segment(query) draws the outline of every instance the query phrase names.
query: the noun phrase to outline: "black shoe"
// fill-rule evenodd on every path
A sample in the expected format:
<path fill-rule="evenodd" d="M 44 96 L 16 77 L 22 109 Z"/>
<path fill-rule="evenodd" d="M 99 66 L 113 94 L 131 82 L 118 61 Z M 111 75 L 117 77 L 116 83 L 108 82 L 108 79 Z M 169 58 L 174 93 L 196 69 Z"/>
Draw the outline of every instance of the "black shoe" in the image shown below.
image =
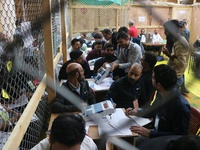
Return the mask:
<path fill-rule="evenodd" d="M 185 88 L 183 89 L 182 89 L 179 91 L 183 94 L 188 94 L 190 92 Z"/>

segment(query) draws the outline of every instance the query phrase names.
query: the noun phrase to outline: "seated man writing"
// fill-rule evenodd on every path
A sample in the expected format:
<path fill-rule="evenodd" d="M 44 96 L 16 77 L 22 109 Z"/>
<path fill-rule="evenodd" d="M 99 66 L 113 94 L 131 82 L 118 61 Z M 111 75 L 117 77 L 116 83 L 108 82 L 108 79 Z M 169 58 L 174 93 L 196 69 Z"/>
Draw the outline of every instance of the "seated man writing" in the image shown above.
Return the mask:
<path fill-rule="evenodd" d="M 132 115 L 141 116 L 143 117 L 154 118 L 154 129 L 148 129 L 144 127 L 136 126 L 131 127 L 132 131 L 141 135 L 136 141 L 136 145 L 140 143 L 145 139 L 161 136 L 172 135 L 186 135 L 189 127 L 190 111 L 190 106 L 186 99 L 185 99 L 183 95 L 182 95 L 174 88 L 176 84 L 177 79 L 175 70 L 173 70 L 170 66 L 164 65 L 160 65 L 153 68 L 152 83 L 155 88 L 158 92 L 155 99 L 151 104 L 148 109 L 136 109 L 128 108 L 125 112 L 127 116 Z"/>
<path fill-rule="evenodd" d="M 54 102 L 52 106 L 52 112 L 55 113 L 71 112 L 80 111 L 80 109 L 72 103 L 72 101 L 81 100 L 83 100 L 83 102 L 88 104 L 90 105 L 95 103 L 95 97 L 93 92 L 90 88 L 87 80 L 85 80 L 84 71 L 81 65 L 77 63 L 71 63 L 67 66 L 66 70 L 68 77 L 67 82 L 63 83 L 63 85 L 58 89 L 56 97 Z M 70 96 L 62 96 L 66 93 L 62 93 L 58 92 L 63 90 L 63 89 L 67 91 L 65 92 L 72 92 L 68 94 L 74 93 L 73 94 L 72 96 L 75 95 L 77 96 L 77 99 L 74 99 Z"/>
<path fill-rule="evenodd" d="M 137 82 L 140 77 L 141 77 L 142 69 L 143 68 L 141 64 L 137 63 L 134 63 L 131 67 L 129 71 L 128 70 L 128 75 L 125 76 L 112 83 L 112 84 L 108 92 L 104 98 L 106 100 L 110 99 L 114 101 L 114 102 L 118 108 L 123 108 L 134 107 L 134 104 L 133 104 L 136 99 L 137 102 L 137 99 L 140 95 L 141 88 L 141 84 L 138 82 Z"/>

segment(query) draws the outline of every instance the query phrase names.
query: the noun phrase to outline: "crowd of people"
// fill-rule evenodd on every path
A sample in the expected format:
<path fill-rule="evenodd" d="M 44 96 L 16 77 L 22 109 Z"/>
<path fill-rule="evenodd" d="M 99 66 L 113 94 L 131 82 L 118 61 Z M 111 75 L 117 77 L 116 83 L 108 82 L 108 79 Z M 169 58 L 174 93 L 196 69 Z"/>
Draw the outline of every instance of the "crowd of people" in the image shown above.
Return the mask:
<path fill-rule="evenodd" d="M 144 27 L 139 34 L 137 28 L 132 20 L 128 22 L 129 29 L 126 26 L 120 27 L 118 31 L 106 28 L 100 32 L 97 27 L 91 35 L 93 39 L 89 42 L 86 42 L 86 35 L 82 34 L 77 38 L 72 39 L 71 46 L 67 51 L 68 55 L 68 61 L 63 63 L 58 76 L 59 81 L 66 80 L 57 90 L 56 97 L 51 109 L 53 113 L 80 112 L 82 106 L 95 104 L 97 102 L 95 98 L 95 93 L 90 87 L 88 81 L 84 78 L 90 78 L 96 75 L 100 69 L 108 63 L 111 67 L 112 77 L 114 81 L 110 87 L 107 93 L 102 100 L 112 99 L 116 108 L 125 108 L 125 114 L 129 116 L 133 115 L 148 118 L 153 118 L 151 128 L 136 126 L 129 126 L 132 131 L 139 134 L 136 140 L 136 146 L 145 147 L 145 142 L 153 138 L 157 138 L 161 136 L 178 135 L 177 139 L 183 139 L 188 133 L 190 114 L 190 105 L 181 93 L 188 93 L 184 83 L 184 73 L 188 65 L 190 32 L 187 28 L 187 21 L 169 20 L 163 25 L 167 41 L 166 46 L 163 46 L 162 53 L 168 57 L 168 61 L 166 65 L 161 65 L 155 66 L 157 62 L 156 55 L 149 51 L 145 51 L 142 43 L 146 41 L 146 35 Z M 62 114 L 55 119 L 52 126 L 49 137 L 45 139 L 32 149 L 66 149 L 66 148 L 86 150 L 96 150 L 97 146 L 90 137 L 86 135 L 85 128 L 85 122 L 81 116 L 72 114 Z M 0 106 L 0 131 L 11 131 L 14 124 L 19 118 L 21 113 L 15 111 L 8 108 L 2 103 L 6 101 L 1 101 Z M 158 29 L 154 29 L 152 43 L 158 43 L 163 40 L 159 33 Z M 88 62 L 93 59 L 97 59 L 94 64 L 94 68 L 92 70 Z M 73 96 L 66 97 L 61 91 L 71 92 Z M 8 61 L 14 61 L 14 57 L 10 56 Z M 1 94 L 1 99 L 5 100 L 4 94 Z M 2 87 L 4 88 L 3 78 L 1 78 Z M 88 51 L 87 47 L 91 47 L 92 51 Z M 5 76 L 5 72 L 1 72 L 2 77 Z M 81 101 L 75 102 L 74 97 Z M 181 140 L 177 140 L 177 144 L 181 142 Z M 175 143 L 172 147 L 178 147 Z M 75 105 L 80 102 L 80 106 Z M 6 87 L 7 92 L 9 87 Z M 3 51 L 1 55 L 4 56 Z"/>
<path fill-rule="evenodd" d="M 85 54 L 81 49 L 81 44 L 74 44 L 73 40 L 79 42 L 79 39 L 73 39 L 70 55 L 70 60 L 64 63 L 59 75 L 64 77 L 58 79 L 67 79 L 67 82 L 64 82 L 60 88 L 64 88 L 70 91 L 76 95 L 77 99 L 81 99 L 82 106 L 86 104 L 90 105 L 96 103 L 95 94 L 91 89 L 85 77 L 95 76 L 100 68 L 104 67 L 108 62 L 111 66 L 112 77 L 114 81 L 107 93 L 102 100 L 112 99 L 116 108 L 125 108 L 125 114 L 128 116 L 133 115 L 142 117 L 153 118 L 152 125 L 148 128 L 137 126 L 130 127 L 131 130 L 139 134 L 139 136 L 136 141 L 136 147 L 148 139 L 162 136 L 177 135 L 182 136 L 188 134 L 190 115 L 190 106 L 188 102 L 181 93 L 184 89 L 184 93 L 188 92 L 184 85 L 184 73 L 188 64 L 189 46 L 189 31 L 186 27 L 186 22 L 175 20 L 168 20 L 163 26 L 167 41 L 166 45 L 162 47 L 162 53 L 168 57 L 168 62 L 165 64 L 155 66 L 157 62 L 157 58 L 155 54 L 149 51 L 144 50 L 141 43 L 146 41 L 145 29 L 141 29 L 141 33 L 138 35 L 138 30 L 134 25 L 134 21 L 129 21 L 129 29 L 126 27 L 121 27 L 117 32 L 110 29 L 105 29 L 100 32 L 97 28 L 92 34 L 94 40 L 91 44 L 92 50 Z M 74 99 L 67 98 L 62 96 L 62 93 L 57 93 L 52 109 L 52 113 L 57 113 L 81 111 L 79 107 L 75 106 Z M 158 43 L 164 39 L 158 34 L 158 29 L 154 29 L 153 42 Z M 93 59 L 97 59 L 94 63 L 94 70 L 88 69 L 88 61 Z M 73 45 L 79 45 L 76 47 Z M 83 65 L 83 61 L 86 65 Z"/>

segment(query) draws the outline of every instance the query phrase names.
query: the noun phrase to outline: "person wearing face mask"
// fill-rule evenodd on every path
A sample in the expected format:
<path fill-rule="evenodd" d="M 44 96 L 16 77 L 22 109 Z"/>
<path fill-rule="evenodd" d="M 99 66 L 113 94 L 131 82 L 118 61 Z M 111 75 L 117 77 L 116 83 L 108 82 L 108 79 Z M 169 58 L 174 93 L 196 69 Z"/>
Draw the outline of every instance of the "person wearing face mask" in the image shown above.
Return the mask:
<path fill-rule="evenodd" d="M 105 63 L 111 63 L 117 59 L 117 58 L 114 54 L 114 45 L 110 43 L 109 43 L 105 45 L 104 55 L 105 56 L 95 62 L 94 67 L 94 74 L 95 76 L 99 68 L 101 68 L 104 64 Z"/>
<path fill-rule="evenodd" d="M 68 78 L 67 81 L 68 82 L 64 82 L 56 94 L 56 97 L 54 102 L 52 106 L 52 112 L 55 113 L 73 112 L 80 111 L 80 109 L 72 103 L 71 104 L 72 99 L 74 102 L 73 96 L 71 97 L 72 96 L 67 97 L 63 96 L 65 94 L 60 92 L 59 91 L 65 90 L 66 92 L 71 92 L 72 94 L 77 96 L 77 101 L 78 99 L 78 97 L 82 100 L 84 104 L 88 104 L 90 105 L 95 103 L 95 97 L 93 92 L 90 88 L 87 80 L 85 80 L 84 71 L 81 65 L 77 63 L 71 63 L 67 66 L 66 70 Z M 71 93 L 67 94 L 69 95 Z"/>
<path fill-rule="evenodd" d="M 142 65 L 138 63 L 134 63 L 130 68 L 127 75 L 118 79 L 117 81 L 113 82 L 108 92 L 104 98 L 104 100 L 112 99 L 116 105 L 117 108 L 126 108 L 130 107 L 134 108 L 135 107 L 134 104 L 137 99 L 140 95 L 141 90 L 142 88 L 140 82 L 137 82 L 141 75 L 143 69 Z"/>

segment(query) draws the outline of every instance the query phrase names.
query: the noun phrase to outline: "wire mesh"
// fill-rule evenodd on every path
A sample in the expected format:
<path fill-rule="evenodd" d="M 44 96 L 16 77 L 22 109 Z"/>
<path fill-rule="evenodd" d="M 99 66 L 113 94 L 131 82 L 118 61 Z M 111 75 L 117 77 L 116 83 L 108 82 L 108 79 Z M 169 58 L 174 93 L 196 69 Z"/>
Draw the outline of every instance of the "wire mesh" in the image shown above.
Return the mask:
<path fill-rule="evenodd" d="M 42 16 L 42 0 L 13 0 L 9 1 L 5 0 L 0 1 L 0 14 L 1 18 L 0 25 L 0 46 L 0 100 L 1 104 L 0 115 L 0 148 L 1 150 L 12 131 L 20 116 L 23 112 L 36 89 L 41 79 L 46 72 L 44 54 L 44 42 L 42 24 L 42 20 L 40 19 Z M 46 131 L 48 126 L 47 121 L 49 117 L 48 110 L 47 98 L 43 97 L 41 100 L 33 117 L 19 148 L 20 149 L 29 149 L 35 145 L 39 141 L 41 137 L 41 133 Z"/>
<path fill-rule="evenodd" d="M 42 12 L 42 0 L 0 0 L 0 14 L 1 18 L 0 25 L 0 52 L 1 56 L 0 61 L 0 76 L 1 96 L 0 117 L 1 115 L 0 123 L 1 137 L 3 137 L 0 141 L 0 147 L 1 149 L 11 132 L 14 124 L 8 120 L 14 117 L 14 121 L 19 120 L 19 113 L 23 113 L 23 111 L 35 90 L 41 78 L 46 73 L 44 54 L 44 42 L 42 24 L 45 20 L 45 16 Z M 69 2 L 72 10 L 70 15 L 68 14 L 68 10 L 66 10 L 66 26 L 70 26 L 73 33 L 88 32 L 88 33 L 92 32 L 95 27 L 102 29 L 107 28 L 117 28 L 121 26 L 127 26 L 128 20 L 135 17 L 129 14 L 130 10 L 130 1 L 126 1 L 121 5 L 111 2 L 111 1 L 102 7 L 96 6 L 87 7 L 87 2 L 95 2 L 91 0 L 83 1 L 74 0 Z M 39 104 L 25 135 L 20 145 L 19 149 L 29 149 L 38 143 L 40 139 L 44 137 L 44 134 L 48 128 L 48 122 L 49 116 L 47 98 L 43 97 Z M 57 49 L 61 42 L 60 6 L 61 2 L 56 0 L 51 0 L 52 10 L 52 21 L 53 49 L 54 57 L 57 53 Z M 163 18 L 166 20 L 170 18 L 171 14 L 171 7 L 166 9 L 167 16 L 161 17 L 155 14 L 150 17 L 156 25 L 161 25 Z M 99 139 L 103 139 L 107 138 L 110 141 L 125 149 L 130 149 L 130 145 L 127 145 L 118 139 L 108 138 L 107 134 Z M 152 8 L 151 11 L 145 7 L 144 7 L 145 14 L 152 14 Z M 7 112 L 3 104 L 14 111 L 11 112 Z M 64 90 L 59 92 L 67 97 L 71 96 L 69 93 L 67 96 Z M 78 98 L 75 98 L 77 106 L 80 102 Z M 3 126 L 4 123 L 9 125 L 7 127 Z M 68 23 L 72 21 L 72 26 Z M 150 20 L 147 25 L 151 25 Z M 66 5 L 68 5 L 68 1 L 66 1 Z"/>

